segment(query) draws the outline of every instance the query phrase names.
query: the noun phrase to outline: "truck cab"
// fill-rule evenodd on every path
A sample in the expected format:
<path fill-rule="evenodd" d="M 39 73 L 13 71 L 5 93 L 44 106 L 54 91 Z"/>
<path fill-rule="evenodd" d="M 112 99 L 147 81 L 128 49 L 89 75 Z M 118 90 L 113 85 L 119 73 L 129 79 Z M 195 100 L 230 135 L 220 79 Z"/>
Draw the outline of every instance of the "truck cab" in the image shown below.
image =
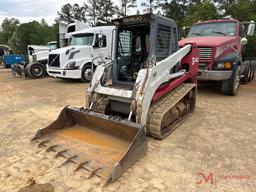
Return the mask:
<path fill-rule="evenodd" d="M 38 62 L 43 64 L 46 65 L 48 61 L 48 57 L 49 53 L 50 52 L 56 49 L 57 49 L 57 41 L 50 41 L 52 42 L 48 42 L 46 46 L 30 45 L 28 45 L 28 50 L 29 62 Z"/>
<path fill-rule="evenodd" d="M 89 82 L 91 80 L 93 72 L 92 69 L 92 63 L 97 66 L 103 62 L 111 61 L 112 44 L 115 27 L 113 26 L 104 26 L 100 27 L 94 27 L 88 28 L 78 31 L 71 33 L 70 45 L 53 51 L 49 55 L 49 62 L 47 67 L 47 71 L 50 76 L 58 78 L 79 79 L 85 82 Z M 97 62 L 93 62 L 93 59 L 98 57 L 102 58 Z"/>
<path fill-rule="evenodd" d="M 246 33 L 244 24 L 235 19 L 230 18 L 228 19 L 214 20 L 199 22 L 193 25 L 188 34 L 187 38 L 182 39 L 179 43 L 179 47 L 182 47 L 187 44 L 192 42 L 197 44 L 199 52 L 199 67 L 198 80 L 205 81 L 221 81 L 222 85 L 222 92 L 226 95 L 235 95 L 238 89 L 242 72 L 244 67 L 243 53 L 245 50 L 245 46 L 247 42 L 246 35 L 253 35 L 254 27 L 254 22 L 251 22 L 249 25 L 247 34 Z"/>

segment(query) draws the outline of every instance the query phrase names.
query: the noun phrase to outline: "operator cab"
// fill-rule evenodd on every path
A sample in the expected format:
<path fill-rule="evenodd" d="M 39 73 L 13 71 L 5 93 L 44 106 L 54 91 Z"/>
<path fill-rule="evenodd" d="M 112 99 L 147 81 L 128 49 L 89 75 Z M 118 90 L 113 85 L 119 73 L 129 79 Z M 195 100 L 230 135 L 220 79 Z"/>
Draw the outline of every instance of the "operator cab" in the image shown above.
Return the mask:
<path fill-rule="evenodd" d="M 114 62 L 113 67 L 113 85 L 125 85 L 133 87 L 134 83 L 136 80 L 139 70 L 146 67 L 145 64 L 148 59 L 155 55 L 156 59 L 158 62 L 166 58 L 173 53 L 177 51 L 178 46 L 177 42 L 178 38 L 178 33 L 176 24 L 173 20 L 167 19 L 157 15 L 149 14 L 139 15 L 131 16 L 120 19 L 113 20 L 113 23 L 118 26 L 117 31 L 116 39 L 117 43 L 116 51 L 114 51 L 115 55 L 113 57 Z"/>

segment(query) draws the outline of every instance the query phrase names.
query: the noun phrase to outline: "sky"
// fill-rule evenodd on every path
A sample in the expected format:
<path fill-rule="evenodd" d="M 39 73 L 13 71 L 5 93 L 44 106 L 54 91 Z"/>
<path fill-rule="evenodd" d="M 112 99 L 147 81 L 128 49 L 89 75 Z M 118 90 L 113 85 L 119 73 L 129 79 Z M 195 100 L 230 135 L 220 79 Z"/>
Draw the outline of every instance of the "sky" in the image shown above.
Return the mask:
<path fill-rule="evenodd" d="M 57 16 L 57 11 L 59 11 L 63 5 L 67 3 L 71 3 L 72 4 L 77 3 L 81 6 L 85 0 L 72 0 L 74 1 L 68 0 L 0 0 L 0 25 L 4 19 L 13 17 L 18 19 L 22 23 L 31 21 L 35 20 L 40 21 L 43 17 L 49 24 L 53 24 L 55 19 Z M 118 2 L 118 0 L 114 0 L 114 2 Z"/>

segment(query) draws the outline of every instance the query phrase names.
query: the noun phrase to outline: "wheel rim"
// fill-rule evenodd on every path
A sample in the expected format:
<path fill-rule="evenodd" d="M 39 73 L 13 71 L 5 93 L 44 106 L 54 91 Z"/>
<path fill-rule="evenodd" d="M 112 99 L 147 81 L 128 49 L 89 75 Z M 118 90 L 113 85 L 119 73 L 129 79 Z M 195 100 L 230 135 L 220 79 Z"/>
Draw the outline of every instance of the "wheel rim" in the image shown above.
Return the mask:
<path fill-rule="evenodd" d="M 84 72 L 84 76 L 86 80 L 91 80 L 92 78 L 92 70 L 89 68 L 87 68 Z"/>
<path fill-rule="evenodd" d="M 41 76 L 43 72 L 41 68 L 39 67 L 35 67 L 32 69 L 32 73 L 36 76 Z"/>

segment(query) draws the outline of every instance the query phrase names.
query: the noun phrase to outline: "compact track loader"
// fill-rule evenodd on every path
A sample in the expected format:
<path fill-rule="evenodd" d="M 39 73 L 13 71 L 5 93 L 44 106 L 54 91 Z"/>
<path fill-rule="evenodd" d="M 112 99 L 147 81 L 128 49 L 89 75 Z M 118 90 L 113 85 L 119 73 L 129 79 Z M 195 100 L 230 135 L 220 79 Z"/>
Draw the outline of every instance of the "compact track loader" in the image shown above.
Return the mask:
<path fill-rule="evenodd" d="M 92 175 L 98 175 L 110 182 L 114 181 L 127 169 L 147 153 L 147 135 L 155 138 L 162 139 L 166 137 L 194 111 L 196 99 L 196 89 L 198 66 L 198 52 L 195 44 L 188 44 L 178 51 L 178 32 L 176 24 L 173 20 L 151 14 L 126 17 L 112 21 L 117 27 L 112 55 L 113 61 L 97 67 L 87 93 L 87 103 L 85 108 L 76 108 L 68 106 L 64 108 L 55 122 L 45 128 L 38 130 L 33 140 L 40 146 L 47 147 L 47 151 L 55 151 L 56 157 L 63 156 L 68 160 L 64 163 L 72 162 L 78 165 L 75 171 L 83 168 L 89 170 Z"/>

